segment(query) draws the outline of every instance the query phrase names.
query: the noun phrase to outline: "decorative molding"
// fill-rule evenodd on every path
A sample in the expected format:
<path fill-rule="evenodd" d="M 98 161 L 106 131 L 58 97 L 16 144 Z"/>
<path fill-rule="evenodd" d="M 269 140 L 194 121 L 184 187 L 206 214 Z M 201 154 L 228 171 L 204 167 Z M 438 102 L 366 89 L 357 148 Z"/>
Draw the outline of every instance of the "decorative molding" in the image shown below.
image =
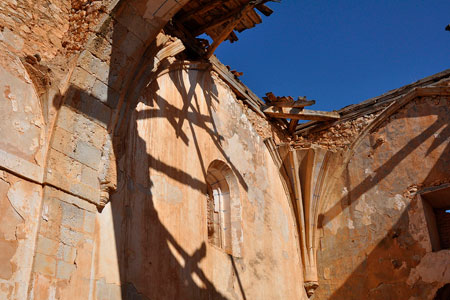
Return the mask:
<path fill-rule="evenodd" d="M 326 200 L 324 194 L 333 181 L 328 179 L 332 176 L 331 172 L 337 165 L 337 161 L 330 150 L 316 148 L 293 150 L 287 145 L 277 148 L 282 161 L 282 165 L 280 169 L 280 173 L 287 185 L 290 192 L 291 202 L 298 227 L 299 241 L 303 268 L 304 280 L 304 286 L 309 298 L 313 295 L 315 290 L 318 286 L 317 261 L 316 255 L 319 242 L 319 232 L 318 228 L 319 220 L 319 215 L 323 207 Z"/>

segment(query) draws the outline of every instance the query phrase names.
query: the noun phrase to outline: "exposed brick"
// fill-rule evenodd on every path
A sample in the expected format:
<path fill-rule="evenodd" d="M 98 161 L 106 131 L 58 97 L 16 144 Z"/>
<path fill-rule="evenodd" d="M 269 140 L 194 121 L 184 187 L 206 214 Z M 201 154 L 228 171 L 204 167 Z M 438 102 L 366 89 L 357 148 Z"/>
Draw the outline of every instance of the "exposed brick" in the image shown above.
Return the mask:
<path fill-rule="evenodd" d="M 44 236 L 40 235 L 38 237 L 36 252 L 50 256 L 52 256 L 56 254 L 59 246 L 59 242 L 48 238 Z"/>
<path fill-rule="evenodd" d="M 70 278 L 72 274 L 75 270 L 76 269 L 76 265 L 72 263 L 68 263 L 64 261 L 58 261 L 57 264 L 57 268 L 56 277 L 60 279 L 70 279 Z"/>
<path fill-rule="evenodd" d="M 113 56 L 111 57 L 110 70 L 108 81 L 108 85 L 115 90 L 118 91 L 122 90 L 131 71 L 135 64 L 135 61 L 130 57 L 126 55 L 122 52 L 118 52 Z"/>
<path fill-rule="evenodd" d="M 91 204 L 83 199 L 80 198 L 56 189 L 46 185 L 44 192 L 44 197 L 45 201 L 44 205 L 47 203 L 55 203 L 54 206 L 58 206 L 59 211 L 62 216 L 62 211 L 58 203 L 61 201 L 75 205 L 83 209 L 84 210 L 92 212 L 96 212 L 97 210 L 95 205 Z"/>
<path fill-rule="evenodd" d="M 99 185 L 98 172 L 95 170 L 87 166 L 83 165 L 82 167 L 81 178 L 81 182 L 85 184 L 90 186 L 95 189 L 99 189 Z"/>
<path fill-rule="evenodd" d="M 65 189 L 69 189 L 70 185 L 74 182 L 78 182 L 79 180 L 78 176 L 81 174 L 81 163 L 54 149 L 50 149 L 49 153 L 48 166 L 46 176 L 46 180 L 47 182 Z"/>
<path fill-rule="evenodd" d="M 146 21 L 139 13 L 144 13 L 137 10 L 130 5 L 126 4 L 124 9 L 121 13 L 117 18 L 118 21 L 130 31 L 134 33 L 141 41 L 146 41 L 150 38 L 156 36 L 158 29 L 152 24 Z"/>
<path fill-rule="evenodd" d="M 143 43 L 134 33 L 130 32 L 128 32 L 120 48 L 126 56 L 131 57 L 135 56 L 139 50 L 143 48 Z"/>
<path fill-rule="evenodd" d="M 83 141 L 77 141 L 76 149 L 75 154 L 75 159 L 80 162 L 96 170 L 98 169 L 100 160 L 101 158 L 101 150 L 96 148 L 90 144 Z"/>
<path fill-rule="evenodd" d="M 83 221 L 84 211 L 81 209 L 71 204 L 66 203 L 64 202 L 60 202 L 60 203 L 62 210 L 62 217 L 61 224 L 69 227 L 74 229 L 81 230 L 83 225 Z"/>
<path fill-rule="evenodd" d="M 112 54 L 113 49 L 111 43 L 109 42 L 103 37 L 99 35 L 97 35 L 88 43 L 87 48 L 93 55 L 108 63 Z"/>
<path fill-rule="evenodd" d="M 111 109 L 93 96 L 86 92 L 78 90 L 73 90 L 68 93 L 65 104 L 80 112 L 86 116 L 90 119 L 95 121 L 98 124 L 106 128 L 109 123 L 111 116 Z M 95 82 L 95 77 L 93 80 L 92 87 Z"/>
<path fill-rule="evenodd" d="M 77 139 L 84 141 L 89 143 L 95 147 L 100 149 L 104 143 L 105 137 L 108 134 L 106 129 L 90 119 L 80 114 L 77 117 L 76 123 L 74 126 L 74 133 Z"/>
<path fill-rule="evenodd" d="M 59 111 L 58 118 L 56 125 L 61 128 L 62 128 L 68 132 L 73 133 L 73 132 L 77 118 L 77 113 L 68 107 L 66 106 L 62 106 Z"/>
<path fill-rule="evenodd" d="M 168 0 L 153 13 L 153 16 L 157 18 L 161 18 L 163 20 L 167 21 L 171 19 L 172 17 L 182 6 L 178 1 L 172 0 Z"/>
<path fill-rule="evenodd" d="M 85 70 L 96 77 L 98 79 L 106 83 L 108 79 L 109 67 L 108 63 L 105 62 L 93 55 L 90 51 L 86 50 L 80 54 L 80 56 L 78 62 L 78 66 Z"/>
<path fill-rule="evenodd" d="M 83 234 L 79 232 L 74 231 L 65 227 L 61 227 L 60 234 L 60 239 L 64 244 L 69 246 L 76 247 L 81 240 L 82 242 L 83 236 Z"/>
<path fill-rule="evenodd" d="M 75 146 L 74 138 L 73 134 L 59 127 L 56 127 L 54 133 L 52 142 L 51 147 L 56 150 L 72 158 L 74 158 Z"/>
<path fill-rule="evenodd" d="M 96 215 L 93 213 L 85 211 L 84 225 L 83 228 L 85 232 L 92 233 L 94 232 L 95 226 L 95 219 Z"/>
<path fill-rule="evenodd" d="M 92 95 L 106 105 L 111 108 L 115 108 L 117 105 L 119 98 L 119 94 L 113 89 L 98 79 L 95 83 L 91 93 Z"/>
<path fill-rule="evenodd" d="M 93 86 L 95 81 L 95 77 L 87 71 L 82 68 L 78 67 L 76 67 L 72 74 L 71 80 L 71 84 L 76 87 L 84 91 L 90 91 Z"/>
<path fill-rule="evenodd" d="M 72 264 L 74 263 L 76 258 L 77 252 L 76 248 L 60 243 L 59 246 L 57 253 L 57 258 L 66 262 Z"/>
<path fill-rule="evenodd" d="M 34 263 L 34 270 L 43 274 L 54 276 L 56 271 L 56 259 L 52 257 L 40 253 L 36 253 Z"/>
<path fill-rule="evenodd" d="M 74 183 L 70 185 L 69 190 L 70 192 L 80 196 L 81 197 L 88 199 L 92 202 L 95 203 L 99 203 L 99 199 L 100 193 L 99 189 L 91 187 L 91 186 L 81 183 Z"/>

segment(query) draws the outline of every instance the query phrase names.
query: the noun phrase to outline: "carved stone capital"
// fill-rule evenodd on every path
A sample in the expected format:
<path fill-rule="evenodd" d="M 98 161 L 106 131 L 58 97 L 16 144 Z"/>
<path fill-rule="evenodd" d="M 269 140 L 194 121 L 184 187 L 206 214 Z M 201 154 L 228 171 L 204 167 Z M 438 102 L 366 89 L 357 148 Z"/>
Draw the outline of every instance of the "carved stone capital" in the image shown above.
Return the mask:
<path fill-rule="evenodd" d="M 317 289 L 319 285 L 318 282 L 314 281 L 309 281 L 311 282 L 305 282 L 304 285 L 305 289 L 307 293 L 308 297 L 311 297 L 314 293 L 316 289 Z"/>

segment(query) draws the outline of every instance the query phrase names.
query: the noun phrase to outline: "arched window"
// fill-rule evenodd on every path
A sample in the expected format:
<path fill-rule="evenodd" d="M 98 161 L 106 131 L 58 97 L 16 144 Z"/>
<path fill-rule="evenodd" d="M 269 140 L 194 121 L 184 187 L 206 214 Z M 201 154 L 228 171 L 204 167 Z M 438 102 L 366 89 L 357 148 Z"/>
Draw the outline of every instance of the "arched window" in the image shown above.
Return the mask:
<path fill-rule="evenodd" d="M 216 160 L 211 163 L 208 169 L 206 178 L 207 188 L 207 225 L 208 239 L 209 243 L 222 249 L 226 252 L 235 256 L 241 256 L 242 231 L 241 228 L 241 206 L 239 196 L 239 189 L 237 181 L 231 169 L 222 161 Z"/>

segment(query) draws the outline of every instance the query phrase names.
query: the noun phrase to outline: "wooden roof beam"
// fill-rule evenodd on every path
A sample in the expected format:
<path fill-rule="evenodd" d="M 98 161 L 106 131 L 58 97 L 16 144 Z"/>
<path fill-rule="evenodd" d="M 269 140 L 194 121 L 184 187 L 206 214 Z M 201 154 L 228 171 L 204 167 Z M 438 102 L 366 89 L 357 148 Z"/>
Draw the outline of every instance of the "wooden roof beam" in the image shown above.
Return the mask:
<path fill-rule="evenodd" d="M 335 120 L 340 118 L 340 115 L 336 112 L 317 111 L 304 109 L 300 108 L 291 108 L 270 106 L 263 109 L 263 112 L 270 117 L 287 119 L 296 120 L 318 120 L 320 121 Z"/>
<path fill-rule="evenodd" d="M 266 16 L 270 16 L 273 12 L 273 10 L 265 5 L 264 4 L 260 4 L 256 6 L 256 9 Z"/>
<path fill-rule="evenodd" d="M 224 1 L 222 0 L 214 0 L 205 5 L 200 5 L 197 7 L 188 11 L 183 13 L 176 17 L 176 21 L 183 22 L 187 19 L 196 14 L 202 14 L 206 13 L 220 5 L 224 3 Z"/>
<path fill-rule="evenodd" d="M 283 107 L 298 108 L 302 108 L 308 106 L 314 105 L 315 104 L 315 100 L 310 100 L 298 101 L 298 100 L 292 103 L 286 102 L 274 102 L 270 103 L 270 105 L 278 107 Z"/>
<path fill-rule="evenodd" d="M 229 21 L 231 21 L 235 20 L 237 15 L 239 15 L 239 19 L 240 19 L 242 14 L 250 8 L 254 8 L 255 6 L 259 4 L 260 1 L 250 1 L 248 3 L 234 9 L 221 17 L 215 18 L 211 22 L 199 27 L 195 32 L 194 35 L 197 36 L 209 30 L 225 23 Z"/>
<path fill-rule="evenodd" d="M 210 58 L 219 45 L 226 39 L 227 39 L 241 19 L 244 14 L 249 10 L 254 8 L 254 4 L 250 2 L 240 8 L 239 12 L 233 14 L 233 16 L 229 21 L 229 22 L 226 26 L 222 31 L 220 35 L 215 38 L 213 42 L 207 50 L 206 57 L 206 58 Z"/>
<path fill-rule="evenodd" d="M 298 120 L 294 119 L 291 119 L 289 125 L 288 131 L 292 134 L 295 130 L 298 123 Z"/>

